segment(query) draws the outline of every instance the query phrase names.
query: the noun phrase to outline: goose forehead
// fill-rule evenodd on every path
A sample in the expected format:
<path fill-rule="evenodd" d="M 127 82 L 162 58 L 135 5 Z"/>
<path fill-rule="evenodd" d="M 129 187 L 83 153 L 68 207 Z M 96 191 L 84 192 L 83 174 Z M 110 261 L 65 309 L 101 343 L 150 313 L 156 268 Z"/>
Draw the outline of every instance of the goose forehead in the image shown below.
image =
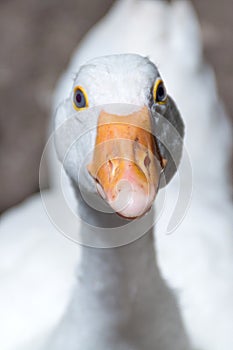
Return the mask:
<path fill-rule="evenodd" d="M 131 93 L 139 93 L 140 90 L 151 88 L 156 79 L 159 75 L 157 68 L 149 59 L 138 55 L 129 54 L 127 55 L 116 55 L 103 57 L 92 60 L 82 67 L 76 77 L 73 85 L 81 85 L 85 88 L 91 90 L 96 87 L 102 91 L 107 90 L 111 87 L 111 91 L 123 91 L 124 94 L 129 87 Z"/>

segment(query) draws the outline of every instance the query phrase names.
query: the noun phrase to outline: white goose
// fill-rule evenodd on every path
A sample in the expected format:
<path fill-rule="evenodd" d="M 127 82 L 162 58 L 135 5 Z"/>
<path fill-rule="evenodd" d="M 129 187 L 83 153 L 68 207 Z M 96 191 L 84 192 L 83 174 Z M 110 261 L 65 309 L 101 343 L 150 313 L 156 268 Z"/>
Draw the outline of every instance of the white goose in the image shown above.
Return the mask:
<path fill-rule="evenodd" d="M 184 320 L 190 336 L 195 344 L 202 349 L 230 349 L 233 341 L 231 331 L 233 310 L 231 298 L 232 292 L 231 266 L 232 262 L 232 223 L 230 218 L 231 204 L 229 199 L 226 175 L 226 164 L 229 147 L 225 117 L 216 95 L 215 84 L 209 68 L 203 65 L 196 21 L 189 4 L 185 2 L 175 2 L 171 5 L 164 2 L 127 0 L 118 2 L 109 14 L 86 39 L 74 59 L 71 68 L 58 89 L 57 100 L 63 99 L 71 88 L 70 73 L 78 70 L 79 63 L 96 55 L 132 51 L 151 56 L 159 66 L 168 88 L 176 98 L 187 126 L 187 141 L 194 171 L 194 185 L 196 189 L 190 210 L 184 221 L 175 234 L 168 236 L 159 235 L 157 239 L 157 248 L 160 268 L 171 286 L 183 291 L 179 296 Z M 5 349 L 26 348 L 25 344 L 29 343 L 29 349 L 34 349 L 61 317 L 69 301 L 72 283 L 75 283 L 74 267 L 78 260 L 80 248 L 58 235 L 45 214 L 39 197 L 34 197 L 19 208 L 8 212 L 2 219 L 0 240 L 1 282 L 0 298 L 1 308 L 1 348 Z M 125 18 L 124 36 L 120 35 L 121 26 L 117 25 Z M 169 184 L 168 190 L 172 197 L 176 182 Z M 53 193 L 46 193 L 48 200 L 54 201 Z M 206 159 L 213 154 L 214 149 L 214 156 L 205 167 Z M 162 219 L 158 224 L 165 227 Z M 154 41 L 156 52 L 152 52 Z M 191 50 L 192 56 L 185 54 Z M 133 12 L 134 16 L 128 16 Z"/>

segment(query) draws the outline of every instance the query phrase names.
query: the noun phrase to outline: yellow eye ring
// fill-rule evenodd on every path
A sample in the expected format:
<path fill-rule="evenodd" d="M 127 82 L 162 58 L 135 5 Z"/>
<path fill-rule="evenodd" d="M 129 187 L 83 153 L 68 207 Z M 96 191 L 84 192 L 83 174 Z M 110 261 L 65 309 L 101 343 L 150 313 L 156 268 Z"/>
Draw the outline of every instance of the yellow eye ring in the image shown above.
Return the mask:
<path fill-rule="evenodd" d="M 86 93 L 85 89 L 80 86 L 76 86 L 74 89 L 73 96 L 73 105 L 74 109 L 78 111 L 86 109 L 89 105 L 87 93 Z"/>
<path fill-rule="evenodd" d="M 158 78 L 155 83 L 154 85 L 153 92 L 153 96 L 155 103 L 162 104 L 166 104 L 167 100 L 167 94 L 166 89 L 163 82 L 161 78 Z"/>

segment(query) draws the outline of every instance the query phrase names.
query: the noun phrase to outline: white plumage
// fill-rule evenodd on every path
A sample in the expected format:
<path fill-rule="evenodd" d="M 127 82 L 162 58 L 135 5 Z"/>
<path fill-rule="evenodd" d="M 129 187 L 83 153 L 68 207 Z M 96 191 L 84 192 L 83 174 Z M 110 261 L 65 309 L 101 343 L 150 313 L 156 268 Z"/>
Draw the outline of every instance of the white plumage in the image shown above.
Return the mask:
<path fill-rule="evenodd" d="M 216 92 L 215 80 L 212 71 L 203 61 L 199 30 L 195 15 L 189 3 L 184 1 L 175 1 L 169 4 L 164 1 L 150 1 L 124 0 L 118 1 L 106 17 L 90 31 L 74 55 L 67 71 L 60 80 L 55 96 L 54 106 L 67 97 L 71 89 L 73 73 L 86 61 L 96 56 L 116 53 L 131 52 L 147 55 L 157 64 L 167 86 L 168 91 L 176 100 L 186 125 L 186 147 L 190 156 L 193 172 L 193 190 L 192 201 L 188 212 L 182 223 L 174 233 L 168 236 L 164 234 L 164 229 L 177 196 L 177 181 L 173 181 L 168 188 L 169 203 L 157 225 L 157 254 L 160 268 L 168 283 L 177 293 L 183 316 L 189 335 L 196 347 L 205 350 L 228 350 L 232 348 L 233 306 L 232 298 L 233 288 L 233 269 L 232 204 L 230 198 L 230 186 L 227 174 L 227 166 L 230 144 L 229 126 Z M 43 340 L 55 325 L 67 306 L 74 281 L 74 268 L 79 258 L 79 247 L 60 236 L 50 223 L 41 203 L 40 196 L 35 196 L 21 206 L 6 213 L 1 220 L 0 233 L 0 307 L 1 313 L 0 322 L 1 332 L 0 347 L 5 350 L 25 348 L 34 349 Z M 53 181 L 55 189 L 47 194 L 49 200 L 56 203 L 57 163 L 53 160 Z"/>

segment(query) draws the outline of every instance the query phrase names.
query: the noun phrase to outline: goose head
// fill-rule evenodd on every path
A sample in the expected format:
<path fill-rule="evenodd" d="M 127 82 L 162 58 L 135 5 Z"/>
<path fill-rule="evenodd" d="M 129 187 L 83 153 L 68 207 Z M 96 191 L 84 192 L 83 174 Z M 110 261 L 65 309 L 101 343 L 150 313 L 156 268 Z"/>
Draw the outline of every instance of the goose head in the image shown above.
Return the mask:
<path fill-rule="evenodd" d="M 83 65 L 75 77 L 70 97 L 59 106 L 55 117 L 56 141 L 57 154 L 70 178 L 77 188 L 88 198 L 90 206 L 96 201 L 105 203 L 114 212 L 125 218 L 130 219 L 140 217 L 149 211 L 155 199 L 159 187 L 170 181 L 176 170 L 182 153 L 183 123 L 175 104 L 166 91 L 165 85 L 156 66 L 147 58 L 134 54 L 123 54 L 96 58 Z M 162 174 L 165 181 L 161 181 Z"/>

